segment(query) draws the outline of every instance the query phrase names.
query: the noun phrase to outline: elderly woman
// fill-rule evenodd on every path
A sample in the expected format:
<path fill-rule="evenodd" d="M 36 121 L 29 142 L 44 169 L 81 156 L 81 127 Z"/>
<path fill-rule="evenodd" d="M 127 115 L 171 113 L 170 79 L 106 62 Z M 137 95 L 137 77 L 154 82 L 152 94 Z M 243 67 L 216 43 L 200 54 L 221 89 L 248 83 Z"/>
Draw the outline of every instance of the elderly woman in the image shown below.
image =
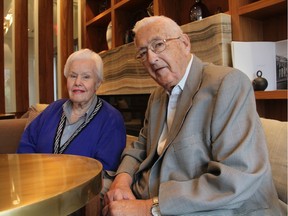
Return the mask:
<path fill-rule="evenodd" d="M 75 52 L 68 57 L 64 70 L 64 74 L 67 79 L 67 87 L 69 95 L 69 99 L 61 99 L 52 103 L 36 118 L 32 121 L 23 133 L 17 153 L 41 153 L 70 154 L 86 156 L 99 160 L 103 165 L 104 170 L 115 171 L 120 161 L 120 156 L 126 143 L 126 132 L 123 118 L 120 112 L 114 108 L 95 94 L 103 79 L 103 62 L 99 55 L 88 49 L 84 49 Z"/>

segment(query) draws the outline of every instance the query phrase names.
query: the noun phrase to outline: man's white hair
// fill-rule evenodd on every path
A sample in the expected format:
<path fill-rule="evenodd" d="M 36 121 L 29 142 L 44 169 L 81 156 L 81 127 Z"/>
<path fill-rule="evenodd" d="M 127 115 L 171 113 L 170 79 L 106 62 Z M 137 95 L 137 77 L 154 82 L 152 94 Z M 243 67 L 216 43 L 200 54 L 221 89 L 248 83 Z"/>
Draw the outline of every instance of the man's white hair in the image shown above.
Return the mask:
<path fill-rule="evenodd" d="M 180 26 L 173 20 L 172 19 L 162 15 L 163 16 L 156 16 L 146 17 L 136 23 L 133 29 L 133 31 L 136 35 L 138 31 L 138 30 L 147 25 L 153 23 L 162 23 L 165 25 L 169 26 L 169 30 L 171 30 L 171 32 L 182 34 L 183 32 Z"/>

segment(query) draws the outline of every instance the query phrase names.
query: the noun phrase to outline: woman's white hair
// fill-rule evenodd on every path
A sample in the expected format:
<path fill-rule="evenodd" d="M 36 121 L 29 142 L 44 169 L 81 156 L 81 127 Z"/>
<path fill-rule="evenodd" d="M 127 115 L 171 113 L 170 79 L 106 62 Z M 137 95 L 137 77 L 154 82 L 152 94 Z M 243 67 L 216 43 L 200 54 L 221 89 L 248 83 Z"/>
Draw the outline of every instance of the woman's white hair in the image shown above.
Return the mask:
<path fill-rule="evenodd" d="M 91 50 L 86 48 L 87 49 L 81 49 L 72 53 L 68 58 L 64 67 L 64 76 L 67 78 L 70 68 L 71 64 L 76 60 L 91 60 L 94 62 L 94 66 L 93 71 L 96 75 L 98 79 L 97 82 L 97 88 L 102 83 L 103 79 L 103 62 L 101 57 L 96 53 Z"/>
<path fill-rule="evenodd" d="M 169 30 L 172 32 L 182 34 L 183 32 L 180 26 L 173 20 L 172 19 L 162 15 L 160 16 L 156 16 L 146 17 L 137 22 L 134 27 L 133 30 L 134 33 L 137 34 L 137 31 L 143 27 L 144 27 L 149 24 L 154 23 L 162 23 L 165 25 L 169 26 Z"/>

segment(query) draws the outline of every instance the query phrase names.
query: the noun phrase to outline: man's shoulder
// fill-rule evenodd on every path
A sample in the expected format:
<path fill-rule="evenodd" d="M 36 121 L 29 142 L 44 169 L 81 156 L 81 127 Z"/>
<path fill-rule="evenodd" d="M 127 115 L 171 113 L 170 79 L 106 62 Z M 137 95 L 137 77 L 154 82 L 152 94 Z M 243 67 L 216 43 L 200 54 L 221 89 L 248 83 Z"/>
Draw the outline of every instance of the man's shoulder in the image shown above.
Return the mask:
<path fill-rule="evenodd" d="M 150 100 L 151 99 L 153 98 L 154 100 L 157 99 L 161 98 L 162 96 L 167 94 L 165 89 L 163 87 L 159 86 L 157 87 L 153 90 L 153 91 L 150 96 Z"/>
<path fill-rule="evenodd" d="M 203 68 L 203 73 L 204 77 L 210 77 L 210 78 L 220 80 L 228 76 L 234 77 L 240 79 L 246 79 L 248 78 L 246 74 L 239 70 L 235 68 L 227 66 L 217 65 L 216 65 L 212 63 L 208 63 L 210 64 L 205 64 Z"/>
<path fill-rule="evenodd" d="M 203 71 L 204 73 L 209 74 L 227 74 L 232 72 L 233 71 L 240 71 L 232 67 L 220 65 L 216 65 L 212 63 L 206 63 L 208 64 L 204 64 Z"/>

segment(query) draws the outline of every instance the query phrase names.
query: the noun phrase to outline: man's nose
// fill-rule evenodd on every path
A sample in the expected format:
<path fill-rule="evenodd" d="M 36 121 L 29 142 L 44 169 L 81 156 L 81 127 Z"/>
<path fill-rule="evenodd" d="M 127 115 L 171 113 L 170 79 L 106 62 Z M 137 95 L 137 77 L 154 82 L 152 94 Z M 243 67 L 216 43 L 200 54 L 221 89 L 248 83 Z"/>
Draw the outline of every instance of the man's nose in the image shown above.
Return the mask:
<path fill-rule="evenodd" d="M 150 63 L 154 63 L 158 58 L 158 54 L 157 54 L 150 49 L 148 49 L 147 52 L 147 61 Z"/>

